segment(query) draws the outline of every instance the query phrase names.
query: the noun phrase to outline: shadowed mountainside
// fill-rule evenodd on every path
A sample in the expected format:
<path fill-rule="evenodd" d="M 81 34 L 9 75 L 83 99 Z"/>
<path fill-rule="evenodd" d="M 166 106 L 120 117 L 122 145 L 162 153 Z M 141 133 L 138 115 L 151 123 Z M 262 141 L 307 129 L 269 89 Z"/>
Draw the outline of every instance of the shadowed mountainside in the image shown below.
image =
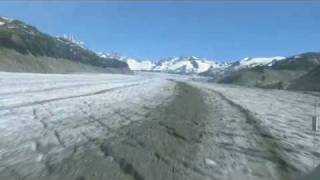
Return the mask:
<path fill-rule="evenodd" d="M 100 57 L 94 52 L 64 37 L 53 37 L 40 31 L 34 27 L 26 24 L 18 20 L 13 20 L 0 17 L 0 63 L 2 67 L 6 67 L 8 69 L 2 68 L 0 69 L 4 71 L 45 72 L 83 72 L 94 71 L 98 70 L 100 72 L 112 72 L 109 70 L 113 69 L 113 72 L 129 72 L 128 65 L 124 62 L 114 59 Z M 24 55 L 28 59 L 27 62 L 23 62 Z M 37 66 L 41 66 L 41 71 Z"/>
<path fill-rule="evenodd" d="M 320 57 L 320 53 L 306 53 L 295 56 L 289 57 L 283 60 L 275 62 L 271 64 L 249 68 L 246 68 L 238 70 L 226 70 L 224 73 L 214 76 L 211 82 L 216 82 L 221 83 L 242 85 L 252 87 L 256 87 L 276 89 L 306 90 L 309 91 L 319 91 L 320 89 L 318 84 L 319 80 L 319 73 Z"/>

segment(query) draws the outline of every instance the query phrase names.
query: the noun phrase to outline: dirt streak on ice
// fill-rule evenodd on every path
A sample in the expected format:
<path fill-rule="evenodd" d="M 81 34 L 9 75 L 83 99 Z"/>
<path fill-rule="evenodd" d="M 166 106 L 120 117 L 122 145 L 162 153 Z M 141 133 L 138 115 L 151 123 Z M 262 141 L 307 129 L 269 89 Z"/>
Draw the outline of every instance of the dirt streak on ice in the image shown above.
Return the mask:
<path fill-rule="evenodd" d="M 197 87 L 203 88 L 219 94 L 232 103 L 245 111 L 254 117 L 254 124 L 264 135 L 272 145 L 272 150 L 278 155 L 282 162 L 294 172 L 299 173 L 304 172 L 308 172 L 316 166 L 320 164 L 320 135 L 318 131 L 315 139 L 315 134 L 311 129 L 311 118 L 315 115 L 314 106 L 316 102 L 320 102 L 320 98 L 309 94 L 305 94 L 301 92 L 294 92 L 278 90 L 268 90 L 225 85 L 198 83 L 192 83 Z"/>

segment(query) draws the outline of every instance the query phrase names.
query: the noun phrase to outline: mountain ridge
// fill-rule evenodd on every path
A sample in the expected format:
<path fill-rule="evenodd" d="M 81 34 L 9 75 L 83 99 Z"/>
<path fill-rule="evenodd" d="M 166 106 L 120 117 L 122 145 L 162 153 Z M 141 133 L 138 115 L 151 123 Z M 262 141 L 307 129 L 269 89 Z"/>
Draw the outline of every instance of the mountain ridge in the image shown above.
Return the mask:
<path fill-rule="evenodd" d="M 35 27 L 27 24 L 21 21 L 0 17 L 0 47 L 4 54 L 5 53 L 14 52 L 6 50 L 14 50 L 20 54 L 19 57 L 31 55 L 29 58 L 30 62 L 29 64 L 22 62 L 19 60 L 14 58 L 18 57 L 13 54 L 11 57 L 12 61 L 1 59 L 0 64 L 5 65 L 4 63 L 13 63 L 11 64 L 5 64 L 12 68 L 7 71 L 16 71 L 14 64 L 18 66 L 31 66 L 24 69 L 32 69 L 32 67 L 40 62 L 44 69 L 45 70 L 40 72 L 46 72 L 45 69 L 51 72 L 55 72 L 53 67 L 51 69 L 52 64 L 51 60 L 47 61 L 45 57 L 48 57 L 52 59 L 61 59 L 69 61 L 72 61 L 72 66 L 76 67 L 78 63 L 90 66 L 94 66 L 90 69 L 100 68 L 105 69 L 107 73 L 109 69 L 113 69 L 113 73 L 119 70 L 119 72 L 129 72 L 128 66 L 125 62 L 114 59 L 102 58 L 95 53 L 76 42 L 75 39 L 71 39 L 66 37 L 54 37 L 40 31 Z M 43 61 L 40 61 L 34 59 L 43 57 Z M 33 68 L 33 72 L 37 72 L 37 68 Z M 35 57 L 34 58 L 33 62 L 31 56 Z M 85 69 L 79 69 L 80 72 Z M 60 66 L 56 68 L 64 68 Z M 58 69 L 57 72 L 61 72 Z"/>
<path fill-rule="evenodd" d="M 211 82 L 221 83 L 234 84 L 252 87 L 268 88 L 273 89 L 284 89 L 299 90 L 312 91 L 316 90 L 319 91 L 320 89 L 317 84 L 318 80 L 319 79 L 317 75 L 319 71 L 320 61 L 320 53 L 316 52 L 308 52 L 288 57 L 284 59 L 273 61 L 271 63 L 258 66 L 240 69 L 231 71 L 233 70 L 226 71 L 218 75 L 212 77 Z"/>
<path fill-rule="evenodd" d="M 172 73 L 177 74 L 206 76 L 210 78 L 212 82 L 242 85 L 252 87 L 303 90 L 320 90 L 317 85 L 320 63 L 320 52 L 309 52 L 287 57 L 278 56 L 270 57 L 254 57 L 246 58 L 229 63 L 225 63 L 194 56 L 186 56 L 170 57 L 161 59 L 157 62 L 153 62 L 148 60 L 140 60 L 131 58 L 115 53 L 97 53 L 87 48 L 83 42 L 73 36 L 66 36 L 66 35 L 54 37 L 40 31 L 35 27 L 18 20 L 0 17 L 0 71 L 7 71 L 53 73 L 96 72 L 129 73 L 132 71 L 146 71 Z"/>

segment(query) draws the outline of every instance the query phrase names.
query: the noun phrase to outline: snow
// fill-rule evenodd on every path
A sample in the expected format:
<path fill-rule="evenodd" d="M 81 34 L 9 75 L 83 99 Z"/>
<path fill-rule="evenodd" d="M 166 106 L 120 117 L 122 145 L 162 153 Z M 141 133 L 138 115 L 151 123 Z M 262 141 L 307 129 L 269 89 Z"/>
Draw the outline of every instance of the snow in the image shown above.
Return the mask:
<path fill-rule="evenodd" d="M 188 74 L 192 73 L 193 74 L 197 74 L 208 71 L 208 70 L 217 71 L 222 71 L 230 66 L 230 64 L 226 63 L 219 63 L 217 62 L 191 56 L 192 57 L 175 57 L 167 59 L 162 60 L 160 64 L 156 66 L 153 70 L 156 71 L 166 72 L 183 73 Z M 238 65 L 233 68 L 237 69 L 251 67 L 266 65 L 272 65 L 272 62 L 281 60 L 285 59 L 285 57 L 277 56 L 273 57 L 268 57 L 246 58 L 242 59 L 244 60 L 239 61 L 239 65 Z M 195 67 L 192 62 L 196 63 Z"/>
<path fill-rule="evenodd" d="M 114 53 L 97 53 L 100 57 L 107 58 L 112 58 L 121 60 L 126 62 L 131 70 L 136 71 L 151 71 L 172 73 L 183 74 L 197 74 L 202 73 L 207 71 L 211 71 L 215 73 L 221 72 L 226 69 L 232 64 L 228 63 L 221 63 L 204 59 L 205 58 L 199 58 L 194 56 L 180 57 L 173 57 L 161 60 L 157 64 L 147 60 L 142 61 L 130 58 Z M 238 69 L 266 65 L 271 66 L 275 61 L 279 61 L 285 59 L 285 57 L 279 56 L 273 57 L 268 57 L 246 58 L 242 59 L 237 66 L 233 67 L 236 71 Z"/>
<path fill-rule="evenodd" d="M 251 67 L 267 65 L 272 65 L 270 64 L 274 61 L 277 61 L 285 59 L 285 57 L 280 56 L 276 56 L 274 57 L 264 57 L 250 58 L 248 57 L 241 60 L 240 61 L 240 68 L 245 67 Z"/>
<path fill-rule="evenodd" d="M 205 160 L 205 164 L 209 166 L 217 166 L 217 163 L 213 160 L 206 158 Z"/>
<path fill-rule="evenodd" d="M 196 74 L 203 72 L 204 72 L 210 69 L 210 67 L 215 68 L 223 68 L 223 65 L 219 63 L 213 61 L 209 61 L 205 59 L 198 58 L 193 56 L 189 57 L 175 57 L 163 60 L 160 64 L 156 66 L 153 70 L 157 71 L 168 72 L 180 73 L 189 74 L 189 73 Z M 197 63 L 194 66 L 193 63 Z"/>
<path fill-rule="evenodd" d="M 5 24 L 5 22 L 0 21 L 0 26 L 6 25 Z"/>
<path fill-rule="evenodd" d="M 220 93 L 223 96 L 233 102 L 236 106 L 240 106 L 247 112 L 255 118 L 255 126 L 260 129 L 261 133 L 269 139 L 269 143 L 272 142 L 274 151 L 284 162 L 293 167 L 299 172 L 308 172 L 320 163 L 320 150 L 319 146 L 320 142 L 320 132 L 314 133 L 312 130 L 312 118 L 315 114 L 314 108 L 315 102 L 320 102 L 320 97 L 302 93 L 277 90 L 268 90 L 242 87 L 231 85 L 208 84 L 200 83 L 194 83 L 195 86 L 211 91 Z"/>
<path fill-rule="evenodd" d="M 106 54 L 102 53 L 97 53 L 100 57 L 104 58 L 108 58 L 108 56 Z"/>
<path fill-rule="evenodd" d="M 313 143 L 320 144 L 320 133 L 316 133 L 316 139 L 311 129 L 311 118 L 314 114 L 314 103 L 320 101 L 320 97 L 304 93 L 274 90 L 268 90 L 195 82 L 191 82 L 192 76 L 160 73 L 139 72 L 134 75 L 94 74 L 71 74 L 67 75 L 53 74 L 9 73 L 0 72 L 0 173 L 13 170 L 18 174 L 29 179 L 43 173 L 48 164 L 68 158 L 74 158 L 75 148 L 78 153 L 84 152 L 90 142 L 97 143 L 96 139 L 111 140 L 117 135 L 121 140 L 122 133 L 121 129 L 128 126 L 145 128 L 145 123 L 153 120 L 155 127 L 159 124 L 152 112 L 156 114 L 167 108 L 166 104 L 180 98 L 191 98 L 195 95 L 188 93 L 197 91 L 190 88 L 184 96 L 177 95 L 179 86 L 175 81 L 184 81 L 199 89 L 199 98 L 203 97 L 203 111 L 198 111 L 199 122 L 191 123 L 172 123 L 178 132 L 190 136 L 190 130 L 182 127 L 191 124 L 196 128 L 195 137 L 201 134 L 201 139 L 188 138 L 184 140 L 173 138 L 183 148 L 195 147 L 195 154 L 183 154 L 190 158 L 181 159 L 182 163 L 191 162 L 187 169 L 195 169 L 198 173 L 206 175 L 212 179 L 223 179 L 238 172 L 248 178 L 243 179 L 255 179 L 259 177 L 266 179 L 281 179 L 278 171 L 292 173 L 278 166 L 278 162 L 282 163 L 284 167 L 294 167 L 296 172 L 308 172 L 314 167 L 313 158 L 317 166 L 320 161 L 320 149 Z M 154 158 L 148 146 L 135 146 L 138 153 L 149 152 L 153 162 Z M 85 154 L 86 160 L 95 161 Z M 160 130 L 166 133 L 166 129 L 161 126 Z M 138 131 L 133 134 L 145 133 L 150 131 L 142 132 Z M 102 158 L 100 149 L 98 158 Z M 158 131 L 153 131 L 155 138 Z M 132 138 L 128 142 L 138 139 Z M 159 142 L 151 138 L 152 142 Z M 162 167 L 169 167 L 164 163 Z M 141 168 L 134 164 L 134 168 Z M 166 79 L 175 79 L 170 82 Z M 183 87 L 188 89 L 188 84 Z M 102 157 L 107 159 L 112 157 Z"/>
<path fill-rule="evenodd" d="M 156 65 L 152 62 L 147 60 L 142 60 L 142 61 L 131 58 L 126 57 L 121 55 L 117 53 L 107 53 L 99 52 L 97 53 L 100 57 L 105 58 L 118 59 L 118 60 L 126 62 L 131 70 L 136 71 L 151 71 L 155 66 Z"/>
<path fill-rule="evenodd" d="M 62 38 L 63 38 L 78 46 L 82 48 L 85 48 L 85 43 L 74 36 L 73 35 L 69 35 L 69 36 L 64 34 L 63 36 L 62 34 Z"/>
<path fill-rule="evenodd" d="M 172 63 L 171 61 L 167 67 L 167 70 L 172 71 L 179 71 L 179 69 L 185 67 L 185 72 L 188 73 L 192 72 L 194 71 L 193 66 L 190 61 L 178 61 L 176 62 L 172 61 Z"/>
<path fill-rule="evenodd" d="M 110 53 L 98 52 L 97 55 L 103 58 L 117 59 L 123 61 L 127 60 L 126 59 L 126 57 L 121 55 L 117 53 Z"/>
<path fill-rule="evenodd" d="M 198 64 L 198 68 L 197 72 L 200 73 L 208 70 L 212 65 L 212 64 L 206 61 L 204 61 L 196 60 L 197 64 Z"/>
<path fill-rule="evenodd" d="M 130 69 L 136 71 L 142 71 L 140 70 L 148 71 L 152 70 L 154 68 L 155 64 L 150 61 L 138 61 L 134 59 L 128 58 L 126 61 Z"/>
<path fill-rule="evenodd" d="M 70 75 L 48 74 L 14 73 L 8 73 L 0 72 L 0 147 L 0 172 L 5 169 L 2 167 L 11 168 L 21 167 L 17 171 L 25 176 L 32 174 L 37 174 L 43 170 L 47 159 L 51 159 L 60 160 L 72 152 L 75 146 L 84 143 L 93 138 L 112 135 L 112 132 L 121 127 L 142 119 L 141 116 L 145 116 L 147 108 L 153 108 L 160 104 L 170 99 L 173 89 L 173 83 L 162 78 L 123 75 L 101 74 L 74 74 Z M 22 164 L 32 164 L 32 166 L 18 166 Z M 110 133 L 105 134 L 106 130 Z"/>
<path fill-rule="evenodd" d="M 13 21 L 13 19 L 6 17 L 1 16 L 0 18 L 1 18 L 9 22 Z"/>

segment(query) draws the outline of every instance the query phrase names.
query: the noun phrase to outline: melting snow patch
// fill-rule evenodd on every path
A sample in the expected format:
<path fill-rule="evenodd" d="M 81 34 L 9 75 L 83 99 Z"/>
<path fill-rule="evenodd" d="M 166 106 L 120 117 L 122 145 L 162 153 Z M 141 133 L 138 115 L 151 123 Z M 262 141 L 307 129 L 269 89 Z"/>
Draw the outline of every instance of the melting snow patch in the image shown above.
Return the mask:
<path fill-rule="evenodd" d="M 209 166 L 217 166 L 217 163 L 214 161 L 210 159 L 206 158 L 205 160 L 205 164 Z"/>
<path fill-rule="evenodd" d="M 0 20 L 0 26 L 2 26 L 6 23 L 5 22 L 1 22 Z"/>

